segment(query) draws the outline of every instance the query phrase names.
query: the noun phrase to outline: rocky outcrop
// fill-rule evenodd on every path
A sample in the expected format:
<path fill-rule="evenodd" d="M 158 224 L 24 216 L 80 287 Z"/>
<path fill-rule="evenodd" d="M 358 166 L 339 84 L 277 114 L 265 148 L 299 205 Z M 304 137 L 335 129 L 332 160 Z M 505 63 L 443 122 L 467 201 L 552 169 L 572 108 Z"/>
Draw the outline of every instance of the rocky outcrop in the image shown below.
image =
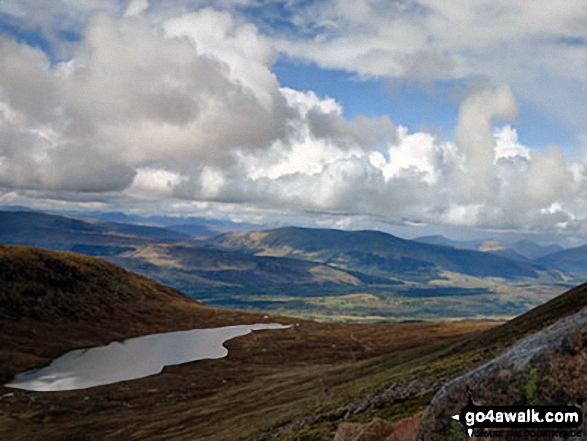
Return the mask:
<path fill-rule="evenodd" d="M 355 423 L 341 423 L 338 428 L 335 437 L 335 441 L 415 441 L 417 437 L 421 424 L 423 415 L 421 413 L 412 417 L 404 419 L 395 423 L 391 423 L 381 419 L 377 418 L 367 424 Z"/>
<path fill-rule="evenodd" d="M 587 306 L 578 312 L 559 321 L 548 327 L 521 340 L 492 361 L 448 383 L 436 394 L 425 414 L 419 439 L 425 441 L 469 439 L 458 421 L 451 420 L 451 416 L 456 414 L 467 404 L 467 387 L 472 388 L 474 403 L 480 405 L 576 405 L 583 406 L 583 413 L 587 412 L 587 405 L 582 401 L 587 399 Z M 582 433 L 587 434 L 585 424 Z"/>

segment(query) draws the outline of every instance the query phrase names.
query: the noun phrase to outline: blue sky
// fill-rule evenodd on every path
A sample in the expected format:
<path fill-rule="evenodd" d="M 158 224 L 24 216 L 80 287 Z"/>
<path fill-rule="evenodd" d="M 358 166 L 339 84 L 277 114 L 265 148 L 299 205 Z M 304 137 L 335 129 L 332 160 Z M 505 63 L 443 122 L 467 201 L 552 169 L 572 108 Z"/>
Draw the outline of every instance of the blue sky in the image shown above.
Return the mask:
<path fill-rule="evenodd" d="M 343 107 L 345 118 L 351 119 L 359 115 L 374 117 L 388 115 L 397 124 L 406 126 L 412 130 L 430 130 L 441 134 L 449 140 L 454 136 L 453 130 L 457 120 L 460 100 L 467 86 L 467 80 L 439 81 L 428 84 L 418 84 L 407 79 L 390 81 L 389 79 L 372 77 L 366 78 L 345 70 L 321 68 L 316 63 L 280 55 L 272 68 L 282 86 L 300 90 L 312 90 L 320 96 L 335 98 Z M 522 141 L 537 148 L 544 148 L 550 145 L 558 145 L 571 157 L 576 156 L 581 143 L 571 129 L 563 123 L 538 111 L 530 105 L 521 104 L 519 108 L 519 114 L 516 120 L 518 132 Z M 26 22 L 17 21 L 5 14 L 0 14 L 0 32 L 28 45 L 40 48 L 54 62 L 62 61 L 50 41 L 40 28 L 26 28 Z M 271 8 L 270 18 L 263 23 L 266 29 L 270 28 L 279 33 L 295 32 L 295 27 L 290 24 L 291 14 L 277 3 Z M 58 35 L 62 40 L 74 42 L 82 38 L 78 29 L 58 29 Z M 260 10 L 257 6 L 250 11 L 245 10 L 247 17 Z"/>
<path fill-rule="evenodd" d="M 277 60 L 273 70 L 277 76 L 281 85 L 300 90 L 312 90 L 322 97 L 328 96 L 336 99 L 343 106 L 345 118 L 350 119 L 358 115 L 374 117 L 388 115 L 398 124 L 406 125 L 416 130 L 423 126 L 435 126 L 442 130 L 446 136 L 450 136 L 458 115 L 459 103 L 446 97 L 433 96 L 425 90 L 405 82 L 394 86 L 386 84 L 385 80 L 376 78 L 362 79 L 356 75 L 342 70 L 324 69 L 312 63 L 282 57 Z"/>
<path fill-rule="evenodd" d="M 458 97 L 462 97 L 467 86 L 465 80 L 441 81 L 425 85 L 415 83 L 408 81 L 399 81 L 395 84 L 380 78 L 361 78 L 355 74 L 347 71 L 321 68 L 314 63 L 292 59 L 284 55 L 276 61 L 273 69 L 281 85 L 301 90 L 312 90 L 322 97 L 332 97 L 342 104 L 346 118 L 351 119 L 358 115 L 374 116 L 389 115 L 396 124 L 406 126 L 412 130 L 422 130 L 439 131 L 446 139 L 452 139 L 458 116 L 460 101 Z M 515 123 L 521 141 L 538 149 L 543 149 L 551 145 L 560 146 L 568 157 L 575 158 L 583 154 L 581 150 L 582 143 L 571 128 L 551 115 L 547 115 L 529 104 L 521 103 Z"/>
<path fill-rule="evenodd" d="M 0 7 L 0 203 L 87 209 L 185 212 L 206 210 L 211 215 L 257 219 L 277 217 L 293 220 L 298 213 L 382 218 L 401 223 L 403 218 L 432 225 L 583 234 L 587 217 L 585 149 L 587 117 L 582 109 L 587 98 L 585 10 L 579 1 L 556 5 L 542 1 L 519 3 L 477 0 L 463 5 L 435 0 L 389 2 L 376 0 L 341 0 L 264 2 L 253 0 L 194 1 L 120 0 L 89 2 L 9 0 Z"/>
<path fill-rule="evenodd" d="M 40 29 L 28 29 L 22 26 L 24 25 L 7 14 L 0 14 L 0 33 L 14 38 L 18 41 L 34 47 L 38 47 L 46 53 L 52 58 L 54 58 L 54 54 L 50 43 L 45 37 Z"/>
<path fill-rule="evenodd" d="M 312 61 L 301 58 L 295 58 L 281 53 L 272 68 L 282 86 L 303 90 L 312 90 L 322 97 L 332 97 L 342 104 L 345 118 L 351 119 L 357 115 L 374 116 L 388 115 L 394 122 L 408 127 L 412 130 L 438 130 L 448 139 L 454 136 L 453 130 L 457 120 L 459 105 L 470 78 L 461 78 L 452 80 L 419 82 L 409 78 L 393 78 L 361 76 L 351 70 L 325 68 Z M 518 116 L 515 122 L 521 141 L 540 149 L 554 144 L 560 147 L 571 159 L 582 155 L 580 134 L 562 119 L 549 114 L 522 100 L 518 105 Z M 308 1 L 298 2 L 282 2 L 278 1 L 236 5 L 235 11 L 258 26 L 264 32 L 269 35 L 300 37 L 316 37 L 317 30 L 303 32 L 293 24 L 295 12 L 319 2 Z M 54 36 L 48 36 L 41 26 L 28 23 L 25 17 L 18 17 L 0 12 L 0 33 L 14 38 L 29 45 L 42 49 L 53 62 L 62 60 L 55 50 L 51 37 L 63 41 L 75 42 L 83 39 L 78 26 L 53 28 Z M 559 37 L 561 42 L 571 46 L 585 47 L 585 37 Z M 120 2 L 112 9 L 122 11 L 126 2 Z"/>

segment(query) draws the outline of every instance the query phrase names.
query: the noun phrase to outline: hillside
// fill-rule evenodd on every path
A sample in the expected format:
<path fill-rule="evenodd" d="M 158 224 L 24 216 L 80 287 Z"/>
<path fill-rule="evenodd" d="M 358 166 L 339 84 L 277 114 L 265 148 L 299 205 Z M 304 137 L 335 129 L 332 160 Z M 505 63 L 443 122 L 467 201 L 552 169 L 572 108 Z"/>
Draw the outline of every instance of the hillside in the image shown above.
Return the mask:
<path fill-rule="evenodd" d="M 468 440 L 461 426 L 451 419 L 467 402 L 466 386 L 473 387 L 475 401 L 479 404 L 518 405 L 522 404 L 563 405 L 583 402 L 587 389 L 584 373 L 584 361 L 587 351 L 587 284 L 583 284 L 504 324 L 466 339 L 452 346 L 443 357 L 449 359 L 457 354 L 468 354 L 468 361 L 475 360 L 473 364 L 480 365 L 482 360 L 487 364 L 464 371 L 463 375 L 439 385 L 438 390 L 425 412 L 404 420 L 402 424 L 394 424 L 384 420 L 376 419 L 366 424 L 341 424 L 337 433 L 336 441 L 347 441 L 357 436 L 377 430 L 383 436 L 369 439 L 394 440 L 393 434 L 403 431 L 410 435 L 402 440 L 413 439 L 420 431 L 421 440 Z M 587 410 L 587 402 L 582 409 Z"/>
<path fill-rule="evenodd" d="M 349 406 L 357 417 L 370 418 L 374 410 L 363 404 L 377 390 L 385 387 L 391 375 L 409 376 L 444 352 L 448 345 L 496 324 L 485 322 L 377 324 L 326 324 L 206 307 L 175 290 L 96 258 L 25 247 L 0 246 L 0 378 L 3 383 L 16 373 L 45 365 L 53 358 L 71 349 L 99 345 L 110 341 L 158 332 L 259 322 L 293 323 L 293 328 L 253 334 L 228 341 L 229 356 L 223 359 L 202 361 L 165 368 L 162 374 L 131 381 L 76 391 L 42 393 L 0 387 L 0 439 L 25 440 L 100 439 L 232 440 L 256 437 L 271 439 L 305 439 L 331 439 L 338 420 L 326 421 L 313 418 L 331 409 Z M 415 391 L 414 404 L 427 399 L 429 392 Z M 377 413 L 399 412 L 397 406 L 382 406 Z M 288 431 L 283 424 L 289 421 L 298 421 L 298 427 Z M 275 438 L 275 430 L 286 431 Z M 456 366 L 454 362 L 447 365 L 450 371 Z"/>
<path fill-rule="evenodd" d="M 186 329 L 219 324 L 218 311 L 203 305 L 174 289 L 125 270 L 105 261 L 72 253 L 64 253 L 26 247 L 0 245 L 0 334 L 2 341 L 0 348 L 0 382 L 4 381 L 16 372 L 35 365 L 42 365 L 49 359 L 73 347 L 103 344 L 109 341 L 149 333 L 173 329 Z M 222 313 L 222 324 L 239 323 L 249 323 L 260 319 L 260 315 L 234 312 Z"/>
<path fill-rule="evenodd" d="M 584 278 L 587 274 L 587 265 L 586 261 L 587 251 L 587 245 L 571 248 L 555 252 L 544 256 L 536 260 L 537 263 L 551 267 Z"/>
<path fill-rule="evenodd" d="M 13 440 L 62 439 L 65 433 L 73 439 L 126 439 L 217 440 L 332 440 L 340 423 L 364 423 L 376 418 L 394 421 L 420 413 L 442 385 L 491 359 L 518 340 L 587 306 L 587 285 L 581 286 L 497 328 L 496 323 L 468 322 L 376 324 L 319 323 L 205 307 L 175 290 L 95 258 L 23 247 L 1 246 L 0 253 L 1 300 L 0 363 L 3 382 L 20 371 L 44 365 L 54 357 L 70 349 L 98 345 L 114 339 L 183 329 L 269 321 L 296 324 L 290 329 L 253 334 L 226 342 L 230 356 L 219 360 L 208 360 L 166 368 L 161 375 L 78 391 L 43 393 L 0 388 L 0 438 Z"/>
<path fill-rule="evenodd" d="M 208 305 L 243 310 L 254 310 L 321 320 L 395 320 L 473 318 L 508 318 L 522 313 L 564 291 L 567 287 L 560 285 L 560 274 L 524 263 L 517 262 L 483 253 L 419 244 L 375 231 L 352 232 L 290 228 L 260 232 L 241 232 L 217 236 L 207 241 L 197 241 L 179 233 L 158 227 L 99 220 L 83 220 L 34 212 L 0 212 L 0 241 L 12 244 L 37 246 L 55 250 L 72 251 L 103 258 L 128 270 L 142 274 L 171 286 Z M 217 241 L 226 246 L 218 249 Z"/>
<path fill-rule="evenodd" d="M 114 255 L 131 249 L 132 245 L 139 243 L 176 242 L 188 240 L 189 236 L 163 228 L 114 222 L 107 222 L 83 220 L 69 217 L 30 211 L 0 211 L 0 243 L 35 246 L 56 250 L 80 252 L 85 254 L 108 255 Z"/>
<path fill-rule="evenodd" d="M 263 256 L 254 256 L 236 252 L 199 247 L 187 244 L 162 244 L 155 246 L 137 246 L 134 251 L 126 252 L 118 256 L 111 256 L 111 260 L 125 267 L 136 271 L 150 274 L 154 277 L 182 289 L 188 289 L 193 296 L 202 295 L 214 287 L 261 292 L 279 291 L 292 295 L 305 284 L 322 290 L 335 289 L 340 285 L 351 287 L 378 282 L 384 284 L 394 285 L 400 283 L 355 272 L 346 271 L 319 263 L 294 259 Z M 197 280 L 201 286 L 188 286 Z"/>
<path fill-rule="evenodd" d="M 347 231 L 328 229 L 315 229 L 289 227 L 257 232 L 246 232 L 226 233 L 208 239 L 204 242 L 211 246 L 250 252 L 256 255 L 291 257 L 315 261 L 347 269 L 352 269 L 381 276 L 395 277 L 418 282 L 440 278 L 443 270 L 477 277 L 498 277 L 507 279 L 524 278 L 538 278 L 542 268 L 525 263 L 486 253 L 449 247 L 426 244 L 402 239 L 386 233 L 374 231 Z"/>
<path fill-rule="evenodd" d="M 303 293 L 291 297 L 285 302 L 276 295 L 266 295 L 262 298 L 253 298 L 263 309 L 315 318 L 330 317 L 354 317 L 394 320 L 479 317 L 511 318 L 547 301 L 571 287 L 569 278 L 559 272 L 525 262 L 513 260 L 490 253 L 419 243 L 376 231 L 349 231 L 287 227 L 273 230 L 225 233 L 203 240 L 202 244 L 212 248 L 249 254 L 259 257 L 265 256 L 282 257 L 325 264 L 353 274 L 359 273 L 402 283 L 396 286 L 385 286 L 380 281 L 345 292 L 333 293 L 317 298 L 315 294 Z M 232 306 L 238 303 L 227 303 Z"/>
<path fill-rule="evenodd" d="M 467 388 L 472 388 L 476 405 L 531 405 L 552 406 L 575 405 L 587 413 L 587 379 L 585 372 L 585 360 L 587 356 L 587 293 L 584 285 L 571 295 L 530 315 L 525 322 L 522 318 L 518 324 L 527 323 L 528 319 L 537 322 L 547 314 L 553 316 L 558 311 L 557 318 L 552 325 L 546 326 L 553 320 L 545 320 L 543 326 L 537 331 L 518 341 L 490 362 L 459 377 L 446 384 L 435 396 L 425 414 L 421 432 L 421 440 L 469 439 L 464 435 L 462 427 L 450 418 L 466 404 Z M 552 436 L 544 435 L 531 438 L 538 440 L 551 440 Z M 504 334 L 499 327 L 496 331 L 497 337 Z M 579 427 L 585 433 L 587 421 Z M 564 303 L 573 307 L 563 308 Z"/>

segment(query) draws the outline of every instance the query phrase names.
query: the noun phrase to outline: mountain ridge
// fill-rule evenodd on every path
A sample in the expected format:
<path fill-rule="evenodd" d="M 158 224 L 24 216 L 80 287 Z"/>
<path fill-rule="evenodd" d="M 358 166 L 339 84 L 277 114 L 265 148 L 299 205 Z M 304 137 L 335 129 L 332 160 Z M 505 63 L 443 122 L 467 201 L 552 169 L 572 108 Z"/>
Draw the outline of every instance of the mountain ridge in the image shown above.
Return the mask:
<path fill-rule="evenodd" d="M 514 260 L 529 261 L 535 262 L 537 259 L 564 249 L 563 247 L 557 244 L 541 245 L 528 239 L 511 240 L 497 240 L 489 238 L 466 240 L 454 240 L 441 235 L 427 235 L 411 239 L 415 241 L 435 245 L 448 246 L 458 248 L 468 249 L 487 252 L 492 252 Z M 493 243 L 498 246 L 493 250 L 487 249 L 487 243 Z"/>
<path fill-rule="evenodd" d="M 456 249 L 439 245 L 425 244 L 404 239 L 383 232 L 373 231 L 347 231 L 331 229 L 316 229 L 296 227 L 283 228 L 253 232 L 224 233 L 201 241 L 209 246 L 249 252 L 256 255 L 268 255 L 303 258 L 342 267 L 367 268 L 376 275 L 402 274 L 431 279 L 439 274 L 438 268 L 475 276 L 512 278 L 519 277 L 537 278 L 539 272 L 544 268 L 477 251 Z"/>
<path fill-rule="evenodd" d="M 585 257 L 587 254 L 587 245 L 581 245 L 581 246 L 565 249 L 543 256 L 536 260 L 538 263 L 551 266 L 553 268 L 582 277 L 587 276 L 587 265 Z"/>
<path fill-rule="evenodd" d="M 77 252 L 106 259 L 129 270 L 157 279 L 209 305 L 247 310 L 261 310 L 288 315 L 325 320 L 404 320 L 442 318 L 485 317 L 503 318 L 515 316 L 561 292 L 568 280 L 559 272 L 501 258 L 486 253 L 420 244 L 380 232 L 365 230 L 355 232 L 327 229 L 308 229 L 289 227 L 273 230 L 240 232 L 199 240 L 153 226 L 92 221 L 39 213 L 0 212 L 0 242 Z M 237 237 L 241 242 L 220 245 L 214 241 Z"/>

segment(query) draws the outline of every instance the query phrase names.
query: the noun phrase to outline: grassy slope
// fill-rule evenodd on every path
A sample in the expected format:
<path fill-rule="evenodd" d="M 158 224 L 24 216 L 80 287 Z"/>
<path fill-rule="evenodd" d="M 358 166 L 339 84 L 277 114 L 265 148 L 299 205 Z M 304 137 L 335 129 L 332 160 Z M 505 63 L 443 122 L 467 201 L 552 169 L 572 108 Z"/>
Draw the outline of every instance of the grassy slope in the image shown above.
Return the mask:
<path fill-rule="evenodd" d="M 366 382 L 371 385 L 362 391 L 362 395 L 368 390 L 371 398 L 369 406 L 366 411 L 348 418 L 349 414 L 345 409 L 324 409 L 309 427 L 301 428 L 286 436 L 281 436 L 280 439 L 293 440 L 331 439 L 338 424 L 343 421 L 368 422 L 377 416 L 394 421 L 413 415 L 425 408 L 427 403 L 441 387 L 451 379 L 461 375 L 494 358 L 517 341 L 528 335 L 539 331 L 559 320 L 575 313 L 587 306 L 587 284 L 583 284 L 520 316 L 497 327 L 473 334 L 456 343 L 422 348 L 388 357 L 384 356 L 374 361 L 378 374 L 366 375 Z M 275 432 L 269 432 L 267 437 L 261 438 L 269 440 Z"/>
<path fill-rule="evenodd" d="M 52 358 L 70 349 L 98 345 L 112 340 L 156 332 L 264 321 L 298 324 L 290 329 L 259 332 L 228 342 L 229 356 L 225 359 L 204 361 L 166 368 L 163 374 L 133 381 L 77 391 L 42 393 L 0 388 L 0 439 L 82 439 L 190 439 L 230 440 L 248 437 L 266 431 L 268 438 L 292 439 L 297 436 L 319 439 L 331 437 L 342 406 L 351 406 L 356 418 L 370 418 L 373 414 L 392 415 L 423 405 L 428 393 L 420 394 L 415 390 L 414 406 L 399 409 L 387 406 L 372 408 L 360 404 L 360 400 L 386 387 L 394 376 L 403 381 L 419 372 L 452 342 L 493 325 L 487 323 L 325 324 L 208 308 L 172 289 L 95 258 L 22 247 L 0 246 L 0 371 L 2 381 L 23 370 L 45 365 Z M 275 431 L 290 420 L 302 424 L 278 436 Z M 453 370 L 460 357 L 454 356 L 449 364 Z M 325 420 L 320 416 L 333 411 L 337 415 Z"/>
<path fill-rule="evenodd" d="M 0 333 L 2 340 L 0 347 L 0 382 L 25 367 L 44 365 L 49 359 L 72 348 L 105 343 L 109 341 L 154 332 L 239 323 L 252 323 L 261 319 L 261 315 L 236 312 L 223 312 L 204 306 L 178 291 L 149 279 L 126 271 L 108 262 L 74 253 L 64 253 L 26 247 L 0 245 Z"/>

